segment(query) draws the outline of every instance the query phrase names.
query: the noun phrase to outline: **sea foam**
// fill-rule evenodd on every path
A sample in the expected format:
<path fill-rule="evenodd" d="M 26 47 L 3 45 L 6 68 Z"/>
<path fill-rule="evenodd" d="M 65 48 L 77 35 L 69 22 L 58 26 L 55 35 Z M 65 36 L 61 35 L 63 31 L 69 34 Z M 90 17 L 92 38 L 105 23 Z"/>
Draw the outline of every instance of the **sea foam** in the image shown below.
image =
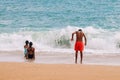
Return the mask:
<path fill-rule="evenodd" d="M 67 26 L 67 27 L 60 29 L 56 29 L 45 31 L 26 31 L 28 30 L 22 31 L 20 30 L 19 32 L 7 33 L 1 33 L 0 36 L 0 50 L 2 51 L 6 51 L 4 50 L 10 51 L 23 50 L 23 47 L 25 43 L 25 40 L 28 40 L 33 42 L 33 45 L 36 49 L 36 51 L 47 51 L 56 50 L 61 51 L 63 48 L 65 52 L 65 49 L 69 51 L 74 49 L 75 37 L 74 35 L 74 41 L 71 41 L 72 32 L 76 31 L 81 27 L 77 27 Z M 87 38 L 87 46 L 85 47 L 85 51 L 94 53 L 94 51 L 101 52 L 102 54 L 102 50 L 104 52 L 119 53 L 120 49 L 120 42 L 119 31 L 111 31 L 103 29 L 95 28 L 91 26 L 87 26 L 89 27 L 81 28 L 85 34 Z"/>

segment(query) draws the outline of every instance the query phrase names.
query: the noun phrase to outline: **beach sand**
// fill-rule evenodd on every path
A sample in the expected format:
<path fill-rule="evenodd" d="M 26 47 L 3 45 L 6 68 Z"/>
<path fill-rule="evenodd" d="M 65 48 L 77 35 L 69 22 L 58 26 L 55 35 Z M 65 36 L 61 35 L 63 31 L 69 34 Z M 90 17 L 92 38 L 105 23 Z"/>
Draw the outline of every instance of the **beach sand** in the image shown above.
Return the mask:
<path fill-rule="evenodd" d="M 11 51 L 6 52 L 2 51 L 4 52 L 0 52 L 0 80 L 67 80 L 65 79 L 70 80 L 120 80 L 120 58 L 119 60 L 120 55 L 100 55 L 84 54 L 84 57 L 83 64 L 75 64 L 74 61 L 74 53 L 67 53 L 49 52 L 36 52 L 36 57 L 35 61 L 26 60 L 24 57 L 23 52 L 19 51 L 15 51 L 9 52 Z"/>
<path fill-rule="evenodd" d="M 78 64 L 45 64 L 31 63 L 15 62 L 0 62 L 0 80 L 120 80 L 120 67 L 118 66 L 111 66 L 95 65 L 86 65 L 82 64 L 84 65 Z"/>

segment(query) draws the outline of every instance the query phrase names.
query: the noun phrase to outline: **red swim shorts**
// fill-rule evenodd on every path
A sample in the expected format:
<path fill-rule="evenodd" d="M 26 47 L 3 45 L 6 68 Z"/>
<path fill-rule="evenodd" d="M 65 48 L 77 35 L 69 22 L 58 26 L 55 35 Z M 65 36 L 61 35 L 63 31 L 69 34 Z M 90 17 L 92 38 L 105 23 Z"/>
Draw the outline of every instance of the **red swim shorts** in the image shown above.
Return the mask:
<path fill-rule="evenodd" d="M 75 44 L 74 50 L 75 49 L 77 51 L 83 51 L 84 50 L 84 46 L 83 42 L 79 41 L 78 40 Z"/>

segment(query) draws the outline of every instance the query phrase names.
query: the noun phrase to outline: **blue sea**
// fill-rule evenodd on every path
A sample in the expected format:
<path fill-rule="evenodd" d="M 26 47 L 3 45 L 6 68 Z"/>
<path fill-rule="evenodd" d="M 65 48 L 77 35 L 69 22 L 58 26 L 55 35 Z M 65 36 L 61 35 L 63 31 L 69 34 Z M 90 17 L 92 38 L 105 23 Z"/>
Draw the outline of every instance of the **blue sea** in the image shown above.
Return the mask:
<path fill-rule="evenodd" d="M 0 51 L 23 51 L 23 47 L 25 43 L 25 39 L 33 42 L 33 46 L 35 47 L 36 51 L 49 51 L 64 52 L 68 52 L 73 53 L 74 49 L 74 45 L 75 41 L 71 42 L 70 40 L 71 38 L 72 32 L 76 31 L 80 28 L 82 29 L 85 34 L 87 38 L 87 45 L 84 52 L 88 54 L 94 53 L 97 54 L 103 54 L 107 53 L 110 54 L 115 53 L 120 54 L 120 1 L 118 0 L 0 0 Z"/>

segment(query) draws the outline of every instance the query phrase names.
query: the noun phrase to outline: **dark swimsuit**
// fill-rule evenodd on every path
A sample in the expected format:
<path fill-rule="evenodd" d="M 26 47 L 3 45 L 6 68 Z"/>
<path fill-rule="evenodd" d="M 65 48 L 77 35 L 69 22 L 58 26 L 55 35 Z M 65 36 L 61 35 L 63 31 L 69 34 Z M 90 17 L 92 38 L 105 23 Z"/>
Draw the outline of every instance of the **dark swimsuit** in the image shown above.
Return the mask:
<path fill-rule="evenodd" d="M 34 58 L 34 54 L 29 54 L 29 51 L 32 51 L 32 49 L 29 49 L 28 52 L 28 59 L 30 59 Z"/>
<path fill-rule="evenodd" d="M 28 59 L 32 59 L 34 56 L 34 54 L 28 54 Z"/>

